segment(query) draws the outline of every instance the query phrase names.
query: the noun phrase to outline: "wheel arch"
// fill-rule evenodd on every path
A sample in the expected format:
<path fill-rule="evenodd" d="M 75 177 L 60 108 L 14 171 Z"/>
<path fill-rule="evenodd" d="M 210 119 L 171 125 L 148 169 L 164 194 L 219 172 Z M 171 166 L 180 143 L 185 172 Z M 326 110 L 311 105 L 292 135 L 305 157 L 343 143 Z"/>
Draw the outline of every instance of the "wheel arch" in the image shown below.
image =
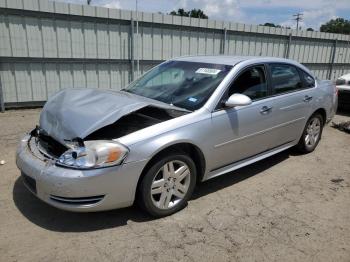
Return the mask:
<path fill-rule="evenodd" d="M 192 143 L 188 142 L 180 142 L 178 143 L 172 144 L 165 147 L 160 150 L 153 155 L 144 167 L 138 180 L 136 194 L 137 194 L 139 186 L 148 169 L 157 161 L 163 156 L 161 155 L 177 152 L 185 153 L 188 155 L 192 158 L 195 164 L 197 173 L 197 180 L 198 182 L 202 181 L 205 172 L 206 164 L 205 158 L 203 153 L 201 149 L 197 146 Z"/>
<path fill-rule="evenodd" d="M 323 120 L 323 127 L 326 123 L 327 119 L 327 113 L 325 109 L 323 108 L 319 108 L 313 112 L 310 117 L 316 114 L 320 114 L 322 116 Z"/>

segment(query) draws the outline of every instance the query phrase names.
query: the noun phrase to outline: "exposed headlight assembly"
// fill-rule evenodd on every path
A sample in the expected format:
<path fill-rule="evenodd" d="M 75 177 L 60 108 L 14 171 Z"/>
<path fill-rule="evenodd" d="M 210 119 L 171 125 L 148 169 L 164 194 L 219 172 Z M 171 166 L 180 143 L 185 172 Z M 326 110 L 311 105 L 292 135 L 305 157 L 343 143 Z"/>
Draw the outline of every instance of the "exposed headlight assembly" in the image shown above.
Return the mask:
<path fill-rule="evenodd" d="M 128 150 L 126 147 L 119 143 L 114 141 L 108 141 L 101 140 L 97 141 L 85 141 L 84 146 L 80 147 L 73 148 L 68 150 L 61 155 L 55 164 L 67 167 L 79 169 L 85 169 L 98 168 L 112 166 L 120 164 L 125 158 L 127 156 Z"/>

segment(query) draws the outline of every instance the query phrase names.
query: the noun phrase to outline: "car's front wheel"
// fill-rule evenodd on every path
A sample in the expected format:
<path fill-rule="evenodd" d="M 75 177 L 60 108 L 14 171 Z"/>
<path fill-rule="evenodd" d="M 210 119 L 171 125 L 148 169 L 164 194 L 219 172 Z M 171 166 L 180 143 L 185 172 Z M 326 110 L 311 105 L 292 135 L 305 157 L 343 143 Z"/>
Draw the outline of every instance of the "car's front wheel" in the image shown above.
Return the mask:
<path fill-rule="evenodd" d="M 298 148 L 301 152 L 306 153 L 312 152 L 316 147 L 320 141 L 323 129 L 323 118 L 320 114 L 316 113 L 317 114 L 312 115 L 307 122 L 302 136 L 298 144 Z"/>
<path fill-rule="evenodd" d="M 193 192 L 196 182 L 196 168 L 192 159 L 184 153 L 173 153 L 165 157 L 161 158 L 157 161 L 148 169 L 139 186 L 138 201 L 141 207 L 153 216 L 158 217 L 166 216 L 174 213 L 185 207 Z"/>

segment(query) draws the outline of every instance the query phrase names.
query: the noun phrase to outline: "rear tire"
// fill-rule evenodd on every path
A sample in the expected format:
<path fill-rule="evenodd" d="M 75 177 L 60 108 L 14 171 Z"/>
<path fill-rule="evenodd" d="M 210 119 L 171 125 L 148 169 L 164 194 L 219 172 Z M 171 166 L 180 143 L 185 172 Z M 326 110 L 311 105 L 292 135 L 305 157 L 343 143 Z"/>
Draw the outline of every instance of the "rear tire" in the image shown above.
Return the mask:
<path fill-rule="evenodd" d="M 191 196 L 195 187 L 197 174 L 195 165 L 192 159 L 184 153 L 180 152 L 174 152 L 167 156 L 159 159 L 147 170 L 145 176 L 143 177 L 138 189 L 138 204 L 151 215 L 155 217 L 162 217 L 170 215 L 184 208 Z"/>
<path fill-rule="evenodd" d="M 321 138 L 322 133 L 324 124 L 323 116 L 317 113 L 311 116 L 307 122 L 302 135 L 297 146 L 298 150 L 303 153 L 309 153 L 313 151 L 317 146 Z"/>

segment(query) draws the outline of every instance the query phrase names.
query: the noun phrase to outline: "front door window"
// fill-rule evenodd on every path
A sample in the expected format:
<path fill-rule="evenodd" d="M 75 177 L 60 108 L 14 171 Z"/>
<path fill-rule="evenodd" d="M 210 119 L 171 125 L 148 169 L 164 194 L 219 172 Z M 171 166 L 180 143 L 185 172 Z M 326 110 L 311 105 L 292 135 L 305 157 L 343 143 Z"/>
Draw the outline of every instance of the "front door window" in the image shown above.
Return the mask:
<path fill-rule="evenodd" d="M 257 100 L 263 98 L 267 96 L 267 85 L 264 66 L 260 65 L 258 66 L 254 66 L 247 69 L 242 72 L 235 80 L 232 84 L 229 89 L 229 96 L 235 93 L 245 94 L 253 100 Z"/>

